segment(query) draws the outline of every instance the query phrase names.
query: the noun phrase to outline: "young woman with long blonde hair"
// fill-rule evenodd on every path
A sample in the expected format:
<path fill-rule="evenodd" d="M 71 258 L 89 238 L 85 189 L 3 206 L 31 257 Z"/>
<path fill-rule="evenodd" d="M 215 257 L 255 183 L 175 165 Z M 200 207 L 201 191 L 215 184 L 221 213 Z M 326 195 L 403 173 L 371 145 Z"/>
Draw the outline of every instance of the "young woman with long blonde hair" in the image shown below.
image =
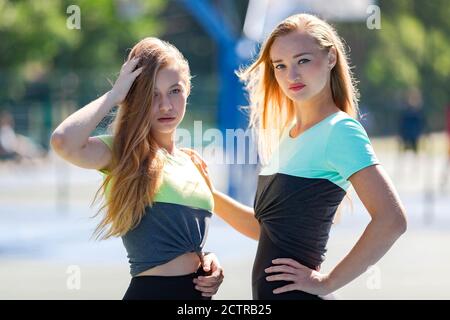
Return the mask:
<path fill-rule="evenodd" d="M 175 133 L 186 112 L 186 102 L 190 92 L 190 70 L 187 62 L 179 51 L 172 45 L 156 38 L 145 38 L 133 47 L 112 89 L 108 92 L 71 115 L 58 126 L 52 135 L 51 143 L 55 151 L 64 159 L 83 168 L 100 170 L 104 175 L 104 181 L 96 196 L 103 192 L 105 213 L 95 232 L 98 238 L 121 237 L 128 254 L 132 279 L 124 299 L 209 299 L 216 292 L 223 278 L 222 270 L 214 254 L 204 254 L 203 249 L 213 205 L 213 197 L 201 174 L 187 154 L 175 146 Z M 112 125 L 112 135 L 89 137 L 98 124 L 117 104 L 119 111 Z"/>
<path fill-rule="evenodd" d="M 405 210 L 390 179 L 378 161 L 365 130 L 357 120 L 357 92 L 343 43 L 332 26 L 315 16 L 307 14 L 298 14 L 285 19 L 273 31 L 263 45 L 255 62 L 238 74 L 247 84 L 250 100 L 250 123 L 257 132 L 260 157 L 264 165 L 260 174 L 253 208 L 245 206 L 215 190 L 208 176 L 206 165 L 197 154 L 191 153 L 213 192 L 215 204 L 214 211 L 233 227 L 241 233 L 259 241 L 252 274 L 253 299 L 319 299 L 340 288 L 359 276 L 383 256 L 406 229 Z M 371 220 L 360 238 L 348 254 L 328 273 L 320 273 L 320 267 L 323 262 L 330 230 L 336 211 L 351 184 L 371 216 Z"/>

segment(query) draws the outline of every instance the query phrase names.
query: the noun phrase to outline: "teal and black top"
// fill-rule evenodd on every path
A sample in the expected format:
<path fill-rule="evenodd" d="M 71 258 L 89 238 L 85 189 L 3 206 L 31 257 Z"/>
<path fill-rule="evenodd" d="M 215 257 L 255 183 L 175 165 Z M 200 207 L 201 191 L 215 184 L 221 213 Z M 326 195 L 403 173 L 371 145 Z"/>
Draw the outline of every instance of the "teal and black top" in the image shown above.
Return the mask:
<path fill-rule="evenodd" d="M 292 258 L 312 269 L 318 269 L 323 261 L 330 230 L 336 211 L 350 185 L 349 176 L 366 167 L 379 163 L 366 132 L 360 123 L 344 112 L 340 111 L 327 117 L 295 138 L 290 137 L 289 130 L 282 135 L 278 149 L 273 154 L 268 164 L 262 168 L 259 177 L 254 205 L 255 215 L 261 226 L 260 239 L 253 271 L 253 294 L 255 299 L 277 298 L 270 292 L 281 284 L 265 281 L 266 274 L 263 270 L 272 264 L 271 260 L 275 258 Z"/>
<path fill-rule="evenodd" d="M 214 204 L 212 194 L 204 179 L 188 155 L 176 149 L 174 156 L 164 150 L 160 149 L 164 162 L 161 185 L 155 196 L 153 205 L 145 208 L 146 212 L 139 224 L 121 237 L 127 252 L 130 265 L 130 272 L 133 277 L 150 268 L 166 263 L 180 255 L 189 252 L 201 252 L 205 243 L 209 224 Z M 113 136 L 109 135 L 96 136 L 112 150 Z M 108 171 L 100 170 L 103 174 L 107 175 Z M 113 195 L 107 193 L 108 197 Z"/>

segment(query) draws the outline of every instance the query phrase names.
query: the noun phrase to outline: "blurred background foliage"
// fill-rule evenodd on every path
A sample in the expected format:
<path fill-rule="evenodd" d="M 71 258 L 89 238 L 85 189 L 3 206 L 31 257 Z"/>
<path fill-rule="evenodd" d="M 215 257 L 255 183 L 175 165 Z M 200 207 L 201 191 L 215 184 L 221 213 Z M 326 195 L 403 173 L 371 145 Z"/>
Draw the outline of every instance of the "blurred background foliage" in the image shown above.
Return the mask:
<path fill-rule="evenodd" d="M 46 148 L 50 133 L 62 118 L 97 97 L 110 88 L 130 48 L 143 37 L 154 36 L 170 41 L 180 49 L 189 61 L 193 75 L 193 91 L 189 101 L 190 109 L 183 124 L 189 128 L 193 120 L 202 120 L 212 127 L 217 120 L 218 79 L 217 72 L 217 46 L 184 7 L 181 3 L 175 0 L 77 0 L 39 0 L 35 1 L 15 0 L 0 0 L 0 109 L 10 110 L 14 116 L 17 131 L 31 137 Z M 331 22 L 346 41 L 361 94 L 361 108 L 363 113 L 369 113 L 372 121 L 368 128 L 369 134 L 384 135 L 397 134 L 397 116 L 404 105 L 405 93 L 414 88 L 422 93 L 423 109 L 426 115 L 428 132 L 444 129 L 444 108 L 450 101 L 450 18 L 450 7 L 447 0 L 385 0 L 376 2 L 381 9 L 381 29 L 368 30 L 365 21 L 351 22 Z M 236 37 L 240 38 L 248 0 L 209 0 L 224 15 Z M 67 28 L 66 23 L 71 14 L 65 10 L 73 3 L 81 8 L 81 30 Z"/>

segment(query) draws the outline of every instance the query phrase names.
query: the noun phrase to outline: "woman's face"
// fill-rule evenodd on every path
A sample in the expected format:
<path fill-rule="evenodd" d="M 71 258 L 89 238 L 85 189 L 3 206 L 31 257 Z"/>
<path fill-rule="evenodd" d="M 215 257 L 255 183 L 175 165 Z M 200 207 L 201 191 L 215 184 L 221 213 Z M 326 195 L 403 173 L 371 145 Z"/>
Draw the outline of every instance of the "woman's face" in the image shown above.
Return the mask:
<path fill-rule="evenodd" d="M 299 31 L 295 31 L 286 35 L 278 37 L 275 39 L 270 50 L 270 57 L 276 80 L 284 94 L 292 100 L 296 102 L 306 101 L 317 96 L 324 92 L 328 83 L 330 76 L 330 72 L 335 63 L 334 47 L 330 50 L 330 54 L 325 50 L 321 49 L 314 38 L 305 32 Z"/>
<path fill-rule="evenodd" d="M 153 101 L 151 109 L 153 120 L 151 126 L 151 130 L 153 134 L 162 133 L 166 134 L 174 131 L 183 119 L 186 108 L 186 103 L 188 92 L 183 74 L 179 67 L 175 66 L 169 66 L 163 68 L 158 71 L 156 78 Z"/>

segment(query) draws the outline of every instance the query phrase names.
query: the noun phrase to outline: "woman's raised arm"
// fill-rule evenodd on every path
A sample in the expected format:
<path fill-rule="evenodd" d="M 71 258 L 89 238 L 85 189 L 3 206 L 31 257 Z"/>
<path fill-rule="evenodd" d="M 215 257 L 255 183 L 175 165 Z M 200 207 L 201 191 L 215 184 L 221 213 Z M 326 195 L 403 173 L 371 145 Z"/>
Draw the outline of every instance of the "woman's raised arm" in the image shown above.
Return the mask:
<path fill-rule="evenodd" d="M 107 168 L 111 160 L 111 153 L 107 146 L 96 138 L 89 137 L 91 133 L 112 108 L 124 100 L 133 82 L 143 69 L 141 68 L 133 70 L 140 59 L 132 59 L 123 64 L 118 78 L 112 89 L 103 95 L 72 114 L 61 123 L 53 132 L 51 138 L 51 144 L 56 153 L 66 160 L 80 167 L 91 169 L 102 169 Z"/>

